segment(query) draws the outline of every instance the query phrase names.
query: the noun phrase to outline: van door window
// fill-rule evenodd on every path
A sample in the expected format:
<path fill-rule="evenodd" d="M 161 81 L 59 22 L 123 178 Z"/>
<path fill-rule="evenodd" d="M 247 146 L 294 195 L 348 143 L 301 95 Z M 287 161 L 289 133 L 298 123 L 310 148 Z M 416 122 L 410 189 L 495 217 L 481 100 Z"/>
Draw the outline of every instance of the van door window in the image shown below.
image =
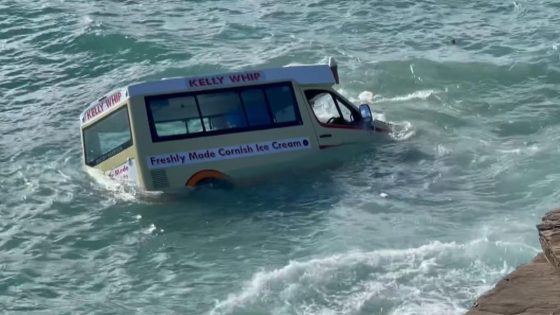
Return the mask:
<path fill-rule="evenodd" d="M 307 100 L 311 107 L 318 121 L 323 124 L 348 125 L 358 125 L 361 119 L 358 110 L 336 95 L 328 91 L 316 90 L 309 90 L 305 92 Z"/>
<path fill-rule="evenodd" d="M 354 117 L 353 112 L 349 109 L 347 105 L 340 100 L 338 100 L 339 106 L 340 111 L 345 122 L 350 123 L 354 123 Z"/>
<path fill-rule="evenodd" d="M 127 107 L 123 107 L 106 117 L 83 130 L 83 136 L 85 161 L 87 165 L 94 166 L 104 161 L 131 146 L 132 140 L 130 129 L 128 113 Z"/>

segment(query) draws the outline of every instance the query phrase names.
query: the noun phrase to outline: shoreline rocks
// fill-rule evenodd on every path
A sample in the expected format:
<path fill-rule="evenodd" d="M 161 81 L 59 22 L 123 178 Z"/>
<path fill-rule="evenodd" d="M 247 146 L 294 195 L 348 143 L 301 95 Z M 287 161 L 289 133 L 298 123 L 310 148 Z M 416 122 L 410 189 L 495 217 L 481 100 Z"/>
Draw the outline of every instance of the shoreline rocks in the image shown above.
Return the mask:
<path fill-rule="evenodd" d="M 537 255 L 530 263 L 521 266 L 498 282 L 494 288 L 479 297 L 467 315 L 527 315 L 531 314 L 554 315 L 560 315 L 560 208 L 547 213 L 542 219 L 541 223 L 537 225 L 538 234 L 543 253 Z"/>
<path fill-rule="evenodd" d="M 556 270 L 560 272 L 560 209 L 556 209 L 547 213 L 543 218 L 541 224 L 537 225 L 539 236 L 539 240 L 545 256 L 549 262 Z"/>

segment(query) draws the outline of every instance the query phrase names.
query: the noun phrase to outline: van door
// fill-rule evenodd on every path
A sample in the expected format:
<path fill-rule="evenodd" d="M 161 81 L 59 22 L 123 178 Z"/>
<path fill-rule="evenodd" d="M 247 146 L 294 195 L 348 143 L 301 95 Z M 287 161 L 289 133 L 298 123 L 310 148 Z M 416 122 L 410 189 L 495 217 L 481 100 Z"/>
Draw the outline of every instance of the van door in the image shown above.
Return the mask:
<path fill-rule="evenodd" d="M 364 127 L 363 120 L 357 108 L 341 96 L 329 90 L 324 90 L 314 89 L 305 91 L 305 95 L 308 103 L 311 108 L 315 118 L 313 122 L 321 149 L 343 145 L 371 141 L 373 136 L 373 130 Z"/>

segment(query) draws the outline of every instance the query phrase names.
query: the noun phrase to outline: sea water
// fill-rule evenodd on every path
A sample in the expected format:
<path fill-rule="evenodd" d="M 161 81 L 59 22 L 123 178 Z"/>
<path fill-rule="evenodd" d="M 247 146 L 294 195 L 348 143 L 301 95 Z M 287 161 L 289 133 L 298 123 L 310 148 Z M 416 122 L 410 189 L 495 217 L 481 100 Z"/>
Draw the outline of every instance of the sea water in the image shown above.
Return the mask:
<path fill-rule="evenodd" d="M 461 314 L 471 306 L 475 299 L 516 266 L 526 263 L 540 250 L 535 227 L 544 213 L 559 205 L 560 83 L 560 2 L 543 0 L 489 1 L 345 1 L 323 0 L 297 1 L 244 0 L 234 1 L 147 1 L 5 0 L 0 3 L 0 310 L 4 313 L 39 314 Z M 377 144 L 362 154 L 348 154 L 341 163 L 311 172 L 279 175 L 253 186 L 224 191 L 203 190 L 186 198 L 143 197 L 110 182 L 98 181 L 82 169 L 78 117 L 87 104 L 111 90 L 137 81 L 299 64 L 326 63 L 328 56 L 337 58 L 341 80 L 338 91 L 354 101 L 365 91 L 372 92 L 373 110 L 400 127 L 391 141 Z"/>

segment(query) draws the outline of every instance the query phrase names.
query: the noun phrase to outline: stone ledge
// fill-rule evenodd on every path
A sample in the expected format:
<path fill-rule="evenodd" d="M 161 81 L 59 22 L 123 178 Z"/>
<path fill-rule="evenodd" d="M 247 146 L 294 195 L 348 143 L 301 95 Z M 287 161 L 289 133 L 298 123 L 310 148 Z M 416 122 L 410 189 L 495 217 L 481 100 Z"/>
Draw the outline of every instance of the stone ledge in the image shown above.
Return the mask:
<path fill-rule="evenodd" d="M 538 230 L 539 236 L 539 240 L 544 254 L 547 259 L 556 270 L 560 272 L 560 209 L 557 209 L 547 213 L 542 219 L 542 223 L 536 226 Z"/>
<path fill-rule="evenodd" d="M 513 272 L 498 282 L 494 288 L 479 298 L 467 315 L 519 315 L 540 314 L 547 315 L 556 314 L 560 315 L 560 275 L 548 262 L 541 253 L 535 257 L 531 263 L 519 267 Z"/>
<path fill-rule="evenodd" d="M 480 297 L 471 309 L 466 315 L 560 315 L 560 208 L 547 213 L 542 219 L 542 223 L 537 226 L 539 238 L 543 252 L 535 257 L 531 263 L 521 266 L 498 282 L 495 287 Z"/>

